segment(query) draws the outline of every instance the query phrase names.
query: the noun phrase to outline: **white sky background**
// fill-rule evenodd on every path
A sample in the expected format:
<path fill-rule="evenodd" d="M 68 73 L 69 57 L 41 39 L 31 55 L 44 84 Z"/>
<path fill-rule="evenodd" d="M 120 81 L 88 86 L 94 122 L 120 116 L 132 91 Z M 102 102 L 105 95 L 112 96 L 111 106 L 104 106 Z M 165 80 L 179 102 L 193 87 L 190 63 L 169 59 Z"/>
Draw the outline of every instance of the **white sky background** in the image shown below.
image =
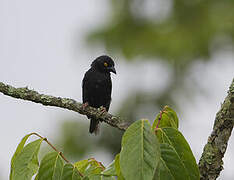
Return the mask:
<path fill-rule="evenodd" d="M 44 0 L 37 1 L 31 0 L 0 0 L 0 81 L 18 87 L 23 87 L 27 86 L 36 90 L 41 93 L 50 94 L 55 96 L 68 97 L 81 101 L 81 83 L 84 73 L 89 67 L 92 60 L 99 55 L 105 54 L 105 49 L 102 48 L 89 50 L 84 44 L 84 37 L 87 32 L 107 19 L 110 9 L 106 0 L 96 0 L 82 1 L 72 0 L 68 1 Z M 190 77 L 200 84 L 206 94 L 204 95 L 199 94 L 195 96 L 195 100 L 191 102 L 189 98 L 183 95 L 177 95 L 178 102 L 184 110 L 184 113 L 178 116 L 186 120 L 179 127 L 189 142 L 197 160 L 198 160 L 208 136 L 211 132 L 215 115 L 226 95 L 227 89 L 230 84 L 234 74 L 234 56 L 230 53 L 224 56 L 224 53 L 217 53 L 213 55 L 214 61 L 208 64 L 201 64 L 197 63 L 191 71 L 191 76 L 188 76 L 188 84 Z M 0 157 L 0 178 L 7 179 L 9 174 L 10 160 L 18 144 L 23 136 L 30 132 L 37 132 L 48 138 L 52 141 L 58 132 L 58 126 L 62 120 L 68 117 L 77 118 L 78 114 L 58 108 L 50 107 L 46 107 L 41 105 L 12 98 L 0 94 L 0 120 L 1 124 L 0 129 L 1 144 Z M 131 64 L 121 61 L 116 61 L 117 76 L 113 76 L 113 99 L 110 111 L 114 111 L 122 100 L 132 88 L 140 88 L 145 87 L 147 90 L 153 87 L 163 86 L 164 78 L 169 79 L 164 66 L 158 63 L 137 63 Z M 224 160 L 224 170 L 220 179 L 231 180 L 234 176 L 233 168 L 234 152 L 233 154 L 234 143 L 232 135 Z M 137 73 L 141 67 L 146 74 Z M 155 84 L 151 84 L 150 78 L 154 78 Z M 102 161 L 101 157 L 97 156 L 98 160 Z M 160 77 L 155 81 L 156 76 Z M 114 57 L 120 59 L 123 57 Z"/>

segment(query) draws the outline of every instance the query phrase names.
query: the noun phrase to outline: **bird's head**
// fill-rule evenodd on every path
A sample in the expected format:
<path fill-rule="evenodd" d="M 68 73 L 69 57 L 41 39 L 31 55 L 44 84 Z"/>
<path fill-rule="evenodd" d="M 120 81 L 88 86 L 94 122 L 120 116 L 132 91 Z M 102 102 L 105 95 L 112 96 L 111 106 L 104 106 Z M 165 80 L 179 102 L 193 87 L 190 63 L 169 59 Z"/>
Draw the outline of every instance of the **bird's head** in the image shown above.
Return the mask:
<path fill-rule="evenodd" d="M 93 62 L 92 61 L 91 67 L 96 69 L 101 72 L 108 72 L 108 73 L 112 72 L 116 74 L 115 66 L 114 61 L 108 56 L 105 55 L 97 57 Z"/>

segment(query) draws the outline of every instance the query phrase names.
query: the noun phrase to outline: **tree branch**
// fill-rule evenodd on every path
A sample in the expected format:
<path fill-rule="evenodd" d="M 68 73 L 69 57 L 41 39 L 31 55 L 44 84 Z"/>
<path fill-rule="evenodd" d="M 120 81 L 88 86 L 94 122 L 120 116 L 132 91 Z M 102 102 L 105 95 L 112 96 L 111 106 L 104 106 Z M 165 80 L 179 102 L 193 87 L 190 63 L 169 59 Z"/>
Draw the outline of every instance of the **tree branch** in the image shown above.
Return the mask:
<path fill-rule="evenodd" d="M 222 158 L 223 158 L 226 151 L 228 141 L 232 131 L 234 124 L 234 79 L 229 89 L 228 94 L 223 103 L 220 110 L 216 115 L 215 121 L 212 132 L 209 138 L 207 143 L 204 148 L 203 153 L 199 161 L 199 165 L 201 180 L 213 180 L 217 178 L 223 168 L 222 166 L 223 164 Z M 72 99 L 66 98 L 57 97 L 41 94 L 33 90 L 29 90 L 27 87 L 23 88 L 15 88 L 9 85 L 0 82 L 0 91 L 4 94 L 12 97 L 26 100 L 42 104 L 46 106 L 54 106 L 59 107 L 77 112 L 83 115 L 86 115 L 93 118 L 99 119 L 114 127 L 116 127 L 122 130 L 126 130 L 129 124 L 125 122 L 120 118 L 112 115 L 108 113 L 104 113 L 99 109 L 93 108 L 89 106 L 84 109 L 82 104 Z"/>
<path fill-rule="evenodd" d="M 20 88 L 16 88 L 9 85 L 3 84 L 5 83 L 0 82 L 0 92 L 8 96 L 25 100 L 31 101 L 33 102 L 42 104 L 46 106 L 54 106 L 59 107 L 77 112 L 83 115 L 86 115 L 93 118 L 99 119 L 114 127 L 116 127 L 120 129 L 121 130 L 126 130 L 128 126 L 129 125 L 120 118 L 112 115 L 106 112 L 103 113 L 98 107 L 98 109 L 88 106 L 84 108 L 82 104 L 72 99 L 66 98 L 56 97 L 48 95 L 40 94 L 37 92 L 33 90 L 28 89 L 28 87 Z"/>
<path fill-rule="evenodd" d="M 223 163 L 222 158 L 223 158 L 226 151 L 228 141 L 232 131 L 234 123 L 234 78 L 228 92 L 228 96 L 225 99 L 219 111 L 216 115 L 212 133 L 208 139 L 208 141 L 203 150 L 203 153 L 200 159 L 199 164 L 200 173 L 201 177 L 200 179 L 203 180 L 213 180 L 217 178 L 223 168 Z"/>

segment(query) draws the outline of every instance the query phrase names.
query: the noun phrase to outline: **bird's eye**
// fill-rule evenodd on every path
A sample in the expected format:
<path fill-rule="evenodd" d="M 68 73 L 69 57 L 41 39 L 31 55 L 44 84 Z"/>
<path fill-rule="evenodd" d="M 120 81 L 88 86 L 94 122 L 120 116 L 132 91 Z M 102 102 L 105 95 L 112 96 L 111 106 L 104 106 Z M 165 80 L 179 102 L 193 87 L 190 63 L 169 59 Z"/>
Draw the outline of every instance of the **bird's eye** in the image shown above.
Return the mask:
<path fill-rule="evenodd" d="M 104 62 L 104 66 L 107 67 L 108 65 L 108 63 Z"/>

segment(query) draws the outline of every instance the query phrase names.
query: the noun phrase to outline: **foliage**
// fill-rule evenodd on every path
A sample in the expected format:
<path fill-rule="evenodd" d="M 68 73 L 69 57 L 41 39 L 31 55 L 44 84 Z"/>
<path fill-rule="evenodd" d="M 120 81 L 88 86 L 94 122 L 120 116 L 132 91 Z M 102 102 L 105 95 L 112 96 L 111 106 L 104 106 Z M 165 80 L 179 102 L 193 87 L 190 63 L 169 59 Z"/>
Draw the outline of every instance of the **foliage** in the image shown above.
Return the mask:
<path fill-rule="evenodd" d="M 122 140 L 120 153 L 116 155 L 115 159 L 113 161 L 108 167 L 104 167 L 101 162 L 99 162 L 92 158 L 78 161 L 72 164 L 46 139 L 35 133 L 27 134 L 22 140 L 18 146 L 15 153 L 12 158 L 11 165 L 10 180 L 31 180 L 36 173 L 35 180 L 110 180 L 114 180 L 116 177 L 120 180 L 143 180 L 159 179 L 162 180 L 174 179 L 179 180 L 183 179 L 198 180 L 199 178 L 199 171 L 195 159 L 189 146 L 182 134 L 178 129 L 178 119 L 176 113 L 170 108 L 167 105 L 156 118 L 152 126 L 150 124 L 147 120 L 138 120 L 129 127 L 124 134 Z M 40 149 L 40 146 L 43 141 L 47 142 L 55 151 L 48 153 L 44 156 L 39 165 L 38 158 L 38 153 Z M 26 141 L 31 135 L 35 135 L 40 138 L 25 145 Z"/>
<path fill-rule="evenodd" d="M 104 26 L 90 34 L 89 41 L 93 43 L 97 41 L 102 43 L 111 52 L 119 52 L 130 60 L 134 60 L 138 55 L 142 58 L 152 58 L 159 57 L 170 63 L 176 62 L 177 64 L 184 65 L 190 63 L 195 59 L 211 60 L 209 58 L 211 53 L 210 48 L 216 37 L 220 37 L 219 41 L 219 45 L 229 43 L 223 39 L 223 35 L 229 37 L 232 42 L 234 38 L 233 27 L 234 16 L 232 12 L 234 11 L 234 2 L 231 0 L 218 1 L 220 0 L 205 0 L 201 1 L 197 0 L 190 2 L 183 0 L 173 0 L 163 3 L 159 1 L 147 0 L 140 1 L 138 0 L 112 0 L 112 14 Z M 159 11 L 164 6 L 168 7 L 166 9 Z"/>

